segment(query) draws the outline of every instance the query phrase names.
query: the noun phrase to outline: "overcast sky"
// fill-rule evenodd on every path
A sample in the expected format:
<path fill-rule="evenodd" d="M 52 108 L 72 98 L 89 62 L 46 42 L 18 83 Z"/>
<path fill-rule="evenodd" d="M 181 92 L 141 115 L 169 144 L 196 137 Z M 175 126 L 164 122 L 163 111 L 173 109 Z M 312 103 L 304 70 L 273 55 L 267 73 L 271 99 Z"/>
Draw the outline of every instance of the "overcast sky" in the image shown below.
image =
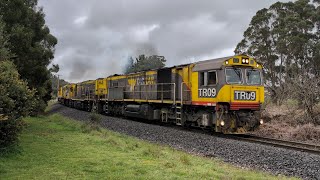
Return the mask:
<path fill-rule="evenodd" d="M 49 27 L 52 34 L 58 38 L 58 42 L 53 63 L 60 65 L 60 74 L 63 79 L 73 82 L 104 77 L 117 73 L 123 73 L 128 57 L 143 53 L 148 55 L 156 54 L 165 56 L 167 60 L 167 66 L 232 55 L 237 43 L 242 39 L 244 30 L 248 27 L 250 21 L 257 11 L 274 3 L 276 0 L 197 0 L 82 0 L 39 0 L 39 5 L 44 8 L 46 23 Z"/>

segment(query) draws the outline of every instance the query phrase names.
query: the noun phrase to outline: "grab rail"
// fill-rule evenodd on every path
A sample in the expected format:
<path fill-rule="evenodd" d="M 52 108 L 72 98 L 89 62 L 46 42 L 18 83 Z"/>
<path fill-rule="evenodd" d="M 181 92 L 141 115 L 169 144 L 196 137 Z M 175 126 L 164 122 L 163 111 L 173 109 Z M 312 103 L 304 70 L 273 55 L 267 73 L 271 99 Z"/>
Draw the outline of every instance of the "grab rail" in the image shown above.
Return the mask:
<path fill-rule="evenodd" d="M 125 86 L 120 86 L 108 87 L 108 97 L 110 93 L 110 89 L 124 88 L 123 93 L 133 93 L 133 99 L 137 99 L 135 97 L 136 93 L 145 93 L 145 100 L 149 100 L 149 94 L 152 93 L 161 93 L 161 101 L 165 100 L 164 97 L 164 93 L 169 93 L 172 95 L 173 92 L 173 97 L 170 96 L 169 100 L 173 100 L 173 104 L 176 104 L 176 83 L 158 83 L 154 84 L 145 84 L 137 85 L 129 86 L 131 85 Z M 161 90 L 157 88 L 157 90 L 149 90 L 151 86 L 161 87 Z M 169 90 L 164 90 L 164 86 L 166 85 L 170 85 L 170 86 Z M 127 88 L 131 88 L 133 90 L 126 91 L 125 89 Z M 145 87 L 145 90 L 141 90 L 141 87 Z M 137 86 L 139 90 L 135 90 L 136 88 Z M 155 100 L 157 100 L 156 98 Z M 109 97 L 108 98 L 109 100 Z"/>

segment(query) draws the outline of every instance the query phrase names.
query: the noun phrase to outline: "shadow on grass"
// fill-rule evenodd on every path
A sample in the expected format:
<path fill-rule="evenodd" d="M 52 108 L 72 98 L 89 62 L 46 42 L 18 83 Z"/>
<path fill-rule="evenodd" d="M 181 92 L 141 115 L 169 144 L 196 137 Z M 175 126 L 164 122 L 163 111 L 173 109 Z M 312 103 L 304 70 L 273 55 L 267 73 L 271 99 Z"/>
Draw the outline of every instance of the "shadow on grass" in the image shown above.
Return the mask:
<path fill-rule="evenodd" d="M 18 141 L 14 143 L 5 147 L 0 147 L 0 156 L 3 157 L 10 157 L 16 155 L 21 154 L 23 150 L 22 146 L 18 143 L 20 142 Z"/>

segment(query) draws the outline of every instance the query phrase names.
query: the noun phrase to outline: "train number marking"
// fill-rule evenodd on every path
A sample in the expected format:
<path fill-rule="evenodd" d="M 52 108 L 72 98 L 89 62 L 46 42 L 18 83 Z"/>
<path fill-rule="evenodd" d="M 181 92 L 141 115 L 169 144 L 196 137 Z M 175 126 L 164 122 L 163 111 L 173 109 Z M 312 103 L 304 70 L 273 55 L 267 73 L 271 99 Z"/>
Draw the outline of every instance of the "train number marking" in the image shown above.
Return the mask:
<path fill-rule="evenodd" d="M 237 100 L 249 100 L 253 101 L 256 100 L 256 92 L 252 91 L 234 91 L 234 99 Z"/>
<path fill-rule="evenodd" d="M 204 98 L 212 98 L 216 96 L 216 89 L 214 88 L 201 88 L 203 89 L 199 89 L 198 92 L 199 92 L 198 96 Z"/>

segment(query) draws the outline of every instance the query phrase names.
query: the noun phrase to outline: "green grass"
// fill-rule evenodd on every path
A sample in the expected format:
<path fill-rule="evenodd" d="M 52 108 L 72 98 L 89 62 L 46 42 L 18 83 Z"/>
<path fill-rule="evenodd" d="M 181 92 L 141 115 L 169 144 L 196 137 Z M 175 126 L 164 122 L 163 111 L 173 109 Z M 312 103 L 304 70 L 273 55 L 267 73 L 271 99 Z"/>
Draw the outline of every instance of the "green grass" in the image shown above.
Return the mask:
<path fill-rule="evenodd" d="M 21 136 L 19 147 L 20 151 L 0 157 L 0 179 L 280 179 L 286 179 L 282 176 L 272 176 L 266 173 L 243 169 L 232 166 L 215 159 L 211 159 L 192 155 L 171 148 L 150 143 L 130 137 L 102 129 L 88 131 L 88 127 L 76 121 L 54 114 L 54 115 L 35 118 L 25 118 L 26 126 Z"/>
<path fill-rule="evenodd" d="M 53 105 L 54 105 L 58 103 L 57 100 L 53 99 L 49 101 L 48 100 L 48 104 L 45 110 L 45 114 L 46 113 L 50 112 L 51 109 Z"/>

